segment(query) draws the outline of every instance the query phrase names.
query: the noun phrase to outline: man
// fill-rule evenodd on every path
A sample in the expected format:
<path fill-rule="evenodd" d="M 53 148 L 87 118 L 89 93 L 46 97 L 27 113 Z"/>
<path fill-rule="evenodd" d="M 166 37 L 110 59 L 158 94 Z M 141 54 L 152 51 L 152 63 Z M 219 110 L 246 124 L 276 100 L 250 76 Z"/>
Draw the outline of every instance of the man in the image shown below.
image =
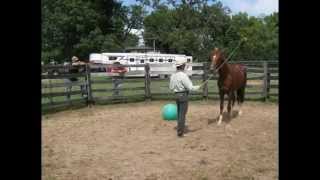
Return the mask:
<path fill-rule="evenodd" d="M 113 63 L 113 64 L 118 66 L 119 67 L 112 67 L 111 69 L 111 73 L 117 73 L 117 75 L 114 75 L 112 78 L 113 83 L 113 87 L 114 91 L 113 92 L 113 96 L 118 96 L 120 95 L 120 91 L 119 87 L 120 87 L 124 79 L 124 75 L 127 71 L 125 67 L 123 67 L 119 66 L 120 64 L 120 62 L 117 62 Z"/>
<path fill-rule="evenodd" d="M 79 68 L 80 65 L 85 65 L 86 63 L 79 60 L 79 58 L 75 56 L 73 56 L 71 60 L 72 60 L 72 66 L 69 70 L 69 73 L 72 74 L 76 74 L 85 70 L 84 68 Z M 66 78 L 65 82 L 67 85 L 66 90 L 68 94 L 67 95 L 67 99 L 70 100 L 70 95 L 72 88 L 72 83 L 78 81 L 78 78 L 74 77 L 72 77 L 67 79 Z M 86 87 L 84 85 L 80 85 L 81 93 L 82 91 L 82 96 L 86 95 Z"/>
<path fill-rule="evenodd" d="M 177 72 L 171 75 L 169 88 L 173 91 L 174 91 L 176 97 L 176 101 L 178 113 L 177 128 L 177 133 L 178 137 L 182 137 L 184 135 L 185 131 L 185 117 L 187 113 L 188 107 L 188 96 L 190 91 L 196 91 L 200 89 L 200 86 L 193 86 L 192 82 L 184 71 L 186 64 L 187 61 L 184 59 L 178 59 L 177 58 L 176 63 Z"/>
<path fill-rule="evenodd" d="M 78 57 L 74 56 L 72 58 L 72 65 L 85 65 L 86 63 L 82 61 L 80 61 Z"/>

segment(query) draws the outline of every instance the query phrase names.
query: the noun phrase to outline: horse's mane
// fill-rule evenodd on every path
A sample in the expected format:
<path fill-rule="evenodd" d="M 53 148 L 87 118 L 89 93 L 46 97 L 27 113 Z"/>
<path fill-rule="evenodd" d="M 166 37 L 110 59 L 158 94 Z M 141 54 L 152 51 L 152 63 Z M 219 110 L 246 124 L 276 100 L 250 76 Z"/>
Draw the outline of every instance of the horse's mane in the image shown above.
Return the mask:
<path fill-rule="evenodd" d="M 220 54 L 220 59 L 221 57 L 224 61 L 225 59 L 225 51 L 220 49 L 219 50 Z"/>

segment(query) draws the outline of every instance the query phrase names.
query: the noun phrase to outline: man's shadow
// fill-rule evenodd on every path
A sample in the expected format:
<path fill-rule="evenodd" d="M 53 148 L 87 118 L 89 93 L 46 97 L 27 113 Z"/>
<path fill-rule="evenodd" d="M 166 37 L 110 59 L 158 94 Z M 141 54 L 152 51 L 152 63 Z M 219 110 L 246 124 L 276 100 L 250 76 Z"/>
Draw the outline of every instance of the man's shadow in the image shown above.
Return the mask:
<path fill-rule="evenodd" d="M 185 129 L 185 133 L 190 133 L 195 132 L 203 128 L 200 127 L 198 128 L 194 128 L 190 129 L 186 124 Z M 175 126 L 174 129 L 177 130 L 177 126 Z"/>
<path fill-rule="evenodd" d="M 239 111 L 237 110 L 232 110 L 231 116 L 229 116 L 228 112 L 223 112 L 222 118 L 222 122 L 227 123 L 227 124 L 231 122 L 234 119 L 239 116 Z M 208 121 L 208 125 L 212 124 L 213 123 L 217 123 L 219 118 L 219 114 L 216 118 L 209 118 Z"/>

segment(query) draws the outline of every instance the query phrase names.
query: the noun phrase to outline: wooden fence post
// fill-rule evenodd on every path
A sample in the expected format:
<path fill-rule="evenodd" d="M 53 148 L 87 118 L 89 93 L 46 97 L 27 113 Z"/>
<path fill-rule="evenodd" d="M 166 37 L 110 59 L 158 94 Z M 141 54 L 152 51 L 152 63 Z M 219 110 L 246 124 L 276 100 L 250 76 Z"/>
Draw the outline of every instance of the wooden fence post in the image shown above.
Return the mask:
<path fill-rule="evenodd" d="M 91 81 L 91 74 L 90 65 L 88 64 L 86 64 L 86 79 L 87 95 L 87 99 L 89 107 L 91 107 L 91 105 L 93 102 L 92 92 Z"/>
<path fill-rule="evenodd" d="M 151 65 L 147 64 L 145 66 L 145 100 L 149 99 L 148 100 L 152 99 L 151 98 L 151 94 L 150 85 L 151 84 L 150 82 L 151 78 L 150 73 L 150 66 Z"/>
<path fill-rule="evenodd" d="M 49 99 L 52 106 L 53 102 L 52 95 L 51 96 L 52 90 L 51 79 L 49 79 L 49 89 L 50 95 Z"/>
<path fill-rule="evenodd" d="M 204 71 L 203 76 L 203 82 L 205 82 L 208 78 L 208 68 L 207 64 L 208 65 L 207 63 L 203 63 L 203 73 Z M 203 86 L 203 97 L 206 101 L 208 98 L 208 83 L 205 83 Z"/>
<path fill-rule="evenodd" d="M 268 63 L 269 62 L 265 61 L 263 63 L 264 74 L 263 85 L 263 93 L 262 97 L 263 95 L 263 100 L 266 101 L 268 97 L 268 86 L 269 88 L 268 82 L 268 78 L 269 80 L 268 75 Z"/>
<path fill-rule="evenodd" d="M 266 94 L 267 92 L 266 96 L 268 100 L 270 98 L 269 93 L 270 95 L 270 90 L 271 86 L 270 88 L 271 84 L 271 81 L 270 83 L 271 76 L 270 78 L 271 74 L 269 70 L 268 68 L 267 75 L 267 90 Z M 269 65 L 268 67 L 270 67 Z"/>

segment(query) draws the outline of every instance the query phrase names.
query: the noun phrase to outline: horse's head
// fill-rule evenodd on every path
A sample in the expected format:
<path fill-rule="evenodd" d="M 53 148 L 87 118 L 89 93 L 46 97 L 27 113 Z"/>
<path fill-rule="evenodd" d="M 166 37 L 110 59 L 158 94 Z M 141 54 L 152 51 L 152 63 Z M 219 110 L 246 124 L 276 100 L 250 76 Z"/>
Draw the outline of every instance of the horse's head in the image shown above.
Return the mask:
<path fill-rule="evenodd" d="M 214 48 L 211 52 L 209 58 L 209 60 L 211 63 L 210 69 L 213 70 L 214 70 L 223 63 L 225 59 L 223 54 L 222 50 L 221 50 L 218 48 Z"/>

